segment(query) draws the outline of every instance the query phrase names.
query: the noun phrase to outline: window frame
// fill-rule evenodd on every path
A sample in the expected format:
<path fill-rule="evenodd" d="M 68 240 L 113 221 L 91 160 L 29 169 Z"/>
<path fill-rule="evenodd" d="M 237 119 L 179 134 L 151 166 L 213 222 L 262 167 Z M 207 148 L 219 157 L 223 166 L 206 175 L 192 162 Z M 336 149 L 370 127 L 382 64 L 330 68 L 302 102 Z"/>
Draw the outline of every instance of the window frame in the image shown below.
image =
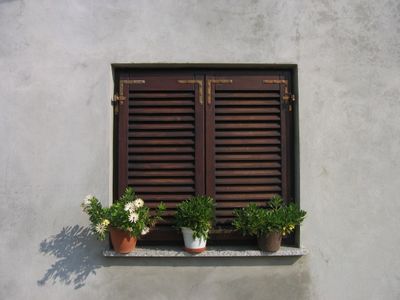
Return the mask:
<path fill-rule="evenodd" d="M 150 64 L 128 65 L 123 65 L 113 64 L 115 88 L 114 92 L 118 92 L 118 80 L 121 79 L 121 74 L 131 71 L 137 71 L 146 74 L 158 73 L 164 71 L 194 72 L 206 74 L 212 74 L 216 76 L 226 76 L 229 74 L 240 74 L 249 75 L 270 72 L 275 75 L 278 71 L 289 75 L 290 79 L 289 84 L 292 94 L 296 96 L 296 101 L 292 103 L 293 109 L 293 115 L 288 124 L 291 128 L 291 136 L 287 138 L 291 144 L 289 148 L 291 152 L 290 156 L 292 167 L 292 172 L 288 175 L 292 181 L 291 188 L 293 189 L 290 201 L 300 204 L 299 177 L 299 152 L 298 129 L 298 102 L 297 79 L 297 66 L 295 65 L 239 65 L 235 64 L 229 65 L 173 65 L 169 64 L 157 65 Z M 113 198 L 118 199 L 118 150 L 118 123 L 119 118 L 114 113 L 114 124 L 113 128 L 114 134 L 113 147 L 114 151 L 113 158 Z M 295 232 L 283 243 L 286 245 L 295 246 L 300 244 L 300 233 L 298 227 Z M 254 243 L 253 238 L 243 243 Z M 151 244 L 150 240 L 148 243 Z"/>

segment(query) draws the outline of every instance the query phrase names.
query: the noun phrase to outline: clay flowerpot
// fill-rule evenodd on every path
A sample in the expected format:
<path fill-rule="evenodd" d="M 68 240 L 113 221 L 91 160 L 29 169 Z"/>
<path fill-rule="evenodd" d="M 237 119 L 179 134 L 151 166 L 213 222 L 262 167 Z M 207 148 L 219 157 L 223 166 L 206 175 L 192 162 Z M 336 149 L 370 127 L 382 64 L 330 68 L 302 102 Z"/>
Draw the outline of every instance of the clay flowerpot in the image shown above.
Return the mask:
<path fill-rule="evenodd" d="M 203 238 L 193 238 L 193 232 L 190 228 L 184 227 L 181 228 L 184 240 L 185 250 L 185 251 L 193 254 L 200 253 L 206 250 L 206 240 Z"/>
<path fill-rule="evenodd" d="M 270 232 L 263 236 L 258 237 L 258 245 L 261 250 L 268 252 L 275 252 L 279 250 L 281 245 L 282 238 L 282 234 L 279 232 Z"/>
<path fill-rule="evenodd" d="M 129 253 L 133 251 L 134 250 L 136 246 L 137 238 L 135 237 L 131 237 L 128 232 L 115 228 L 110 227 L 110 235 L 112 244 L 115 251 L 116 252 L 123 254 Z"/>

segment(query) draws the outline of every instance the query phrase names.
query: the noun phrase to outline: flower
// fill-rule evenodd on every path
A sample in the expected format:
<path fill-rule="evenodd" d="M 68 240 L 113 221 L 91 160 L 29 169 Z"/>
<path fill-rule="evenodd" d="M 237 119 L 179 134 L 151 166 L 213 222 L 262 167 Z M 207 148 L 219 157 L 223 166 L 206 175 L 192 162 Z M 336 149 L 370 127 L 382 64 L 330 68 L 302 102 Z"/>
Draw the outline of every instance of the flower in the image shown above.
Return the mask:
<path fill-rule="evenodd" d="M 137 213 L 133 212 L 129 215 L 129 221 L 133 223 L 136 223 L 138 221 L 139 217 L 139 215 Z"/>
<path fill-rule="evenodd" d="M 129 202 L 125 204 L 124 209 L 126 211 L 130 211 L 128 212 L 132 213 L 136 210 L 136 206 L 134 202 Z"/>
<path fill-rule="evenodd" d="M 141 235 L 146 235 L 148 232 L 149 234 L 150 228 L 148 227 L 146 227 L 142 230 Z"/>
<path fill-rule="evenodd" d="M 138 198 L 134 201 L 134 205 L 138 208 L 142 207 L 144 205 L 144 201 L 140 198 Z"/>
<path fill-rule="evenodd" d="M 105 233 L 106 229 L 106 226 L 102 223 L 100 223 L 96 225 L 95 228 L 96 232 L 101 235 Z"/>
<path fill-rule="evenodd" d="M 108 219 L 104 219 L 101 223 L 102 225 L 107 226 L 111 223 L 110 222 Z"/>
<path fill-rule="evenodd" d="M 81 202 L 81 207 L 84 212 L 88 212 L 88 208 L 90 207 L 91 202 L 94 197 L 93 195 L 87 195 L 84 199 L 82 203 Z"/>

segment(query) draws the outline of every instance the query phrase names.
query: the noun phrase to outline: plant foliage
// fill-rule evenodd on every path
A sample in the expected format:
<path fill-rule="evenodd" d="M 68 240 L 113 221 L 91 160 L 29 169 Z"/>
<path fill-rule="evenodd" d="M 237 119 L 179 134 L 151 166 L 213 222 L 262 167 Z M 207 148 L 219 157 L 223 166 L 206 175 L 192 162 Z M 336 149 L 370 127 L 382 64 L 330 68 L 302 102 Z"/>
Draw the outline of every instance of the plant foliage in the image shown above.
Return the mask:
<path fill-rule="evenodd" d="M 98 199 L 91 195 L 87 196 L 81 206 L 84 212 L 88 213 L 92 230 L 100 240 L 104 240 L 105 236 L 111 226 L 128 232 L 132 237 L 138 237 L 148 233 L 151 227 L 153 227 L 158 221 L 163 220 L 161 216 L 166 209 L 164 204 L 160 203 L 156 210 L 155 216 L 151 216 L 149 208 L 144 205 L 144 201 L 141 199 L 136 197 L 134 190 L 130 187 L 128 187 L 118 201 L 114 203 L 109 207 L 103 207 Z"/>
<path fill-rule="evenodd" d="M 186 227 L 190 228 L 193 232 L 193 238 L 202 238 L 207 239 L 209 230 L 212 228 L 212 224 L 214 217 L 214 201 L 211 197 L 203 196 L 196 196 L 182 202 L 177 206 L 176 219 L 176 224 L 177 228 Z"/>
<path fill-rule="evenodd" d="M 306 216 L 306 212 L 302 210 L 295 204 L 284 205 L 281 197 L 275 194 L 270 201 L 267 209 L 258 207 L 254 204 L 249 204 L 246 208 L 238 209 L 234 211 L 235 218 L 232 225 L 244 235 L 262 236 L 271 232 L 279 232 L 284 236 L 293 231 L 296 225 L 300 225 Z"/>

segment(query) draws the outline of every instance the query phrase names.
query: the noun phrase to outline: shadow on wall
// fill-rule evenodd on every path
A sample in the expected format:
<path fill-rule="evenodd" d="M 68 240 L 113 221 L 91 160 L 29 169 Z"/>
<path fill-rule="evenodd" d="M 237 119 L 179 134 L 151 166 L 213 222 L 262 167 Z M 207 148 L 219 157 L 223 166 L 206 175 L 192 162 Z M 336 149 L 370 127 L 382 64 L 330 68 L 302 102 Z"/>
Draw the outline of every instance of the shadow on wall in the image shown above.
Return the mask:
<path fill-rule="evenodd" d="M 37 285 L 42 286 L 49 282 L 55 283 L 60 282 L 66 285 L 73 285 L 76 290 L 85 285 L 86 278 L 92 274 L 96 274 L 96 270 L 103 266 L 98 258 L 98 253 L 99 243 L 91 232 L 89 228 L 76 225 L 64 227 L 61 232 L 44 240 L 40 244 L 40 252 L 46 255 L 53 255 L 57 260 L 47 271 L 40 280 L 37 281 Z"/>

